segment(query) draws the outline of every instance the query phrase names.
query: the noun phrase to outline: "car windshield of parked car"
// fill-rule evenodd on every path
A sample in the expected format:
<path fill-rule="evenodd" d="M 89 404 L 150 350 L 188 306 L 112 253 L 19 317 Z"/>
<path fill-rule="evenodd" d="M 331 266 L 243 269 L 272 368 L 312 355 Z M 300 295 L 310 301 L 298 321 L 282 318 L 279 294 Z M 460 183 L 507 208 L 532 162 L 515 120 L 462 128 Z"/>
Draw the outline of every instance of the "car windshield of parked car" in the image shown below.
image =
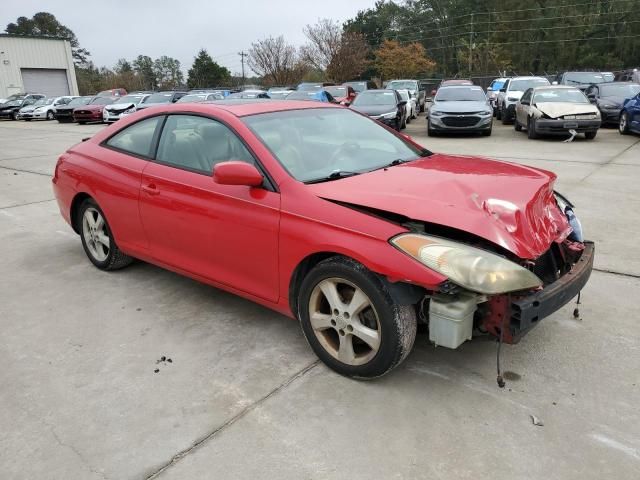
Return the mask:
<path fill-rule="evenodd" d="M 293 177 L 302 182 L 313 182 L 327 180 L 334 173 L 355 174 L 381 168 L 395 161 L 401 162 L 413 160 L 431 153 L 416 147 L 388 130 L 375 121 L 348 109 L 332 108 L 318 108 L 314 109 L 292 110 L 247 116 L 242 119 L 273 154 Z"/>
<path fill-rule="evenodd" d="M 289 94 L 286 97 L 287 100 L 314 100 L 319 98 L 318 91 L 294 91 Z"/>
<path fill-rule="evenodd" d="M 21 99 L 17 100 L 12 100 L 4 103 L 3 106 L 18 106 L 22 104 L 23 100 Z"/>
<path fill-rule="evenodd" d="M 606 97 L 610 96 L 617 97 L 629 98 L 634 96 L 640 92 L 640 84 L 612 84 L 610 85 L 604 85 L 600 87 L 600 92 L 601 96 Z"/>
<path fill-rule="evenodd" d="M 334 97 L 347 97 L 348 95 L 348 91 L 347 87 L 341 86 L 334 86 L 330 87 L 325 87 L 325 91 L 329 93 Z"/>
<path fill-rule="evenodd" d="M 115 99 L 108 97 L 96 97 L 88 103 L 91 105 L 108 105 L 113 103 Z"/>
<path fill-rule="evenodd" d="M 401 97 L 403 101 L 407 101 L 407 103 L 410 99 L 409 92 L 406 90 L 399 90 L 398 92 Z"/>
<path fill-rule="evenodd" d="M 533 88 L 539 86 L 550 85 L 549 81 L 543 78 L 539 78 L 537 79 L 528 79 L 512 80 L 508 86 L 509 91 L 521 91 L 523 92 L 530 88 Z"/>
<path fill-rule="evenodd" d="M 600 73 L 586 72 L 570 72 L 565 75 L 565 81 L 569 83 L 578 84 L 590 84 L 603 83 L 607 81 L 604 76 Z"/>
<path fill-rule="evenodd" d="M 152 94 L 143 101 L 143 103 L 149 103 L 147 104 L 156 103 L 170 103 L 173 97 L 173 93 L 154 93 L 156 94 Z"/>
<path fill-rule="evenodd" d="M 495 81 L 491 84 L 490 88 L 494 91 L 500 90 L 503 86 L 505 82 L 503 81 Z"/>
<path fill-rule="evenodd" d="M 350 86 L 351 86 L 355 91 L 359 93 L 364 91 L 367 89 L 366 86 L 366 82 L 348 82 L 344 84 Z"/>
<path fill-rule="evenodd" d="M 566 89 L 547 89 L 538 91 L 534 93 L 533 103 L 553 102 L 576 103 L 589 103 L 589 101 L 585 95 L 580 91 L 576 89 Z"/>
<path fill-rule="evenodd" d="M 486 101 L 486 95 L 480 87 L 474 87 L 470 88 L 462 87 L 444 87 L 439 89 L 438 90 L 435 99 L 436 102 L 447 101 L 480 101 L 478 102 Z"/>
<path fill-rule="evenodd" d="M 78 98 L 73 99 L 66 105 L 69 106 L 76 106 L 85 105 L 89 103 L 91 99 L 90 97 L 80 97 Z"/>
<path fill-rule="evenodd" d="M 396 90 L 401 89 L 413 90 L 417 90 L 417 83 L 414 81 L 392 81 L 387 84 L 387 88 Z"/>
<path fill-rule="evenodd" d="M 300 91 L 306 91 L 317 90 L 322 88 L 322 84 L 307 84 L 303 83 L 303 84 L 298 85 L 297 90 Z"/>
<path fill-rule="evenodd" d="M 387 105 L 391 106 L 396 105 L 397 101 L 395 93 L 392 91 L 373 91 L 369 90 L 361 93 L 356 98 L 353 103 L 354 106 L 364 106 Z"/>
<path fill-rule="evenodd" d="M 141 95 L 127 95 L 122 97 L 121 97 L 114 103 L 117 104 L 139 103 L 138 102 L 144 97 Z"/>
<path fill-rule="evenodd" d="M 51 104 L 53 102 L 54 98 L 49 98 L 47 99 L 40 99 L 36 101 L 33 105 L 35 107 L 47 105 Z"/>
<path fill-rule="evenodd" d="M 207 96 L 206 94 L 191 94 L 183 96 L 175 103 L 181 103 L 200 102 L 205 101 Z"/>

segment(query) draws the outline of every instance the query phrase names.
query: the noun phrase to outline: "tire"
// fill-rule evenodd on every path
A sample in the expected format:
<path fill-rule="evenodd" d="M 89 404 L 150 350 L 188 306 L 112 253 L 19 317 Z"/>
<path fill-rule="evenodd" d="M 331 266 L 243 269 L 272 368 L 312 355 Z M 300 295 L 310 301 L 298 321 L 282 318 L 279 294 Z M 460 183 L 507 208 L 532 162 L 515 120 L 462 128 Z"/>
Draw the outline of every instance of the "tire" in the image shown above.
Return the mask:
<path fill-rule="evenodd" d="M 428 122 L 427 120 L 427 135 L 431 137 L 433 137 L 437 136 L 437 132 L 434 131 L 436 130 L 431 129 L 429 120 Z"/>
<path fill-rule="evenodd" d="M 501 121 L 502 115 L 501 107 L 499 105 L 496 110 L 496 119 Z"/>
<path fill-rule="evenodd" d="M 522 127 L 519 123 L 517 117 L 517 115 L 514 119 L 514 127 L 515 131 L 520 132 L 522 131 Z"/>
<path fill-rule="evenodd" d="M 535 119 L 529 117 L 527 125 L 527 130 L 528 138 L 531 139 L 536 139 L 538 138 L 538 134 L 535 130 Z"/>
<path fill-rule="evenodd" d="M 33 119 L 28 118 L 26 118 L 22 120 L 26 121 L 30 121 Z"/>
<path fill-rule="evenodd" d="M 481 132 L 482 136 L 489 137 L 487 136 L 491 136 L 492 132 L 492 128 L 491 128 L 487 130 L 484 130 Z"/>
<path fill-rule="evenodd" d="M 17 121 L 18 117 L 17 119 L 17 112 L 14 111 L 13 113 L 12 111 L 11 118 L 13 121 Z"/>
<path fill-rule="evenodd" d="M 81 205 L 76 216 L 77 228 L 80 233 L 82 244 L 85 252 L 90 261 L 99 269 L 107 271 L 122 269 L 132 263 L 133 258 L 125 254 L 118 248 L 108 223 L 104 214 L 98 205 L 92 198 L 88 198 Z M 103 242 L 108 241 L 108 246 Z M 93 223 L 89 220 L 93 218 Z M 99 241 L 100 237 L 104 240 Z"/>
<path fill-rule="evenodd" d="M 405 118 L 403 118 L 401 126 L 401 129 L 406 129 L 407 125 L 407 119 Z"/>
<path fill-rule="evenodd" d="M 620 134 L 624 135 L 628 135 L 630 133 L 629 124 L 629 117 L 627 112 L 623 111 L 620 116 L 619 124 L 618 129 Z"/>
<path fill-rule="evenodd" d="M 82 121 L 78 121 L 78 124 L 80 125 L 84 125 L 88 122 Z"/>
<path fill-rule="evenodd" d="M 316 354 L 327 366 L 342 375 L 358 378 L 375 378 L 383 375 L 399 365 L 410 354 L 416 335 L 417 323 L 414 305 L 398 305 L 381 279 L 356 261 L 345 257 L 332 257 L 321 262 L 309 272 L 302 282 L 299 293 L 297 314 L 305 337 Z M 354 298 L 358 298 L 360 307 L 351 304 Z M 330 296 L 334 301 L 327 301 Z"/>
<path fill-rule="evenodd" d="M 501 117 L 502 124 L 505 125 L 509 124 L 511 119 L 509 114 L 507 109 L 507 111 L 503 111 Z"/>
<path fill-rule="evenodd" d="M 585 132 L 585 138 L 588 140 L 592 140 L 596 137 L 597 133 L 597 131 L 592 131 L 594 132 Z"/>
<path fill-rule="evenodd" d="M 48 120 L 49 121 L 54 119 L 54 115 L 52 111 L 48 111 L 46 115 L 46 120 Z"/>
<path fill-rule="evenodd" d="M 396 131 L 400 132 L 401 128 L 401 121 L 397 119 L 396 119 L 395 123 L 394 128 Z"/>

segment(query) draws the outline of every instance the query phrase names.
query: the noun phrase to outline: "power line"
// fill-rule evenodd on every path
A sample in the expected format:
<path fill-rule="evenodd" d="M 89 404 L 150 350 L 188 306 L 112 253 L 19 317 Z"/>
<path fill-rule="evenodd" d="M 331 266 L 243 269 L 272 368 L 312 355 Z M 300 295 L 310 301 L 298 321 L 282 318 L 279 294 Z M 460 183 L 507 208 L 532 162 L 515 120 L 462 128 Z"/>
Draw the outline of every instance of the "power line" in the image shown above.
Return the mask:
<path fill-rule="evenodd" d="M 237 54 L 241 57 L 242 69 L 242 76 L 243 86 L 245 82 L 245 67 L 244 69 L 245 57 L 249 55 L 243 51 L 242 51 Z"/>

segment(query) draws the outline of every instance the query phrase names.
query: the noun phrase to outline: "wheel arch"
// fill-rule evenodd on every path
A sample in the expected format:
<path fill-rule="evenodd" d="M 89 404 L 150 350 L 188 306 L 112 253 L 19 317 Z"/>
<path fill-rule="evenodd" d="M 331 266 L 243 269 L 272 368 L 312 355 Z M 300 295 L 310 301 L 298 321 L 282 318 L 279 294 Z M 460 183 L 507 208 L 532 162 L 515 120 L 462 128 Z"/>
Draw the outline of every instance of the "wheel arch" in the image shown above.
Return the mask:
<path fill-rule="evenodd" d="M 74 197 L 71 204 L 70 209 L 70 215 L 71 225 L 74 231 L 78 234 L 80 234 L 80 226 L 78 220 L 78 215 L 80 207 L 85 200 L 89 198 L 93 198 L 88 193 L 84 192 L 78 192 Z"/>
<path fill-rule="evenodd" d="M 297 317 L 298 304 L 297 303 L 299 291 L 303 280 L 310 271 L 318 264 L 324 260 L 334 257 L 341 257 L 348 258 L 362 264 L 357 258 L 334 251 L 323 251 L 311 254 L 304 258 L 295 268 L 291 277 L 289 285 L 289 306 L 294 316 Z M 371 270 L 378 277 L 394 300 L 401 305 L 412 305 L 417 303 L 423 298 L 426 293 L 424 288 L 411 284 L 403 282 L 391 282 L 383 275 Z"/>

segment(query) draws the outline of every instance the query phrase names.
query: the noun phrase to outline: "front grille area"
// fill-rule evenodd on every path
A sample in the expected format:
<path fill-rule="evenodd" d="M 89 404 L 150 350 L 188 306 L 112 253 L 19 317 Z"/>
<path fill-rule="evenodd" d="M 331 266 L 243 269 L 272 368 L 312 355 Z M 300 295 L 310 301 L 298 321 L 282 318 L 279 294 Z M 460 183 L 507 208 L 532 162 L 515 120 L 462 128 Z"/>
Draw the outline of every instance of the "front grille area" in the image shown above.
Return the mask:
<path fill-rule="evenodd" d="M 74 112 L 77 114 L 89 114 L 92 112 L 87 111 L 79 110 Z"/>
<path fill-rule="evenodd" d="M 455 127 L 470 127 L 475 125 L 480 121 L 479 117 L 475 116 L 464 116 L 460 117 L 454 116 L 449 117 L 445 117 L 441 120 L 445 125 Z"/>

